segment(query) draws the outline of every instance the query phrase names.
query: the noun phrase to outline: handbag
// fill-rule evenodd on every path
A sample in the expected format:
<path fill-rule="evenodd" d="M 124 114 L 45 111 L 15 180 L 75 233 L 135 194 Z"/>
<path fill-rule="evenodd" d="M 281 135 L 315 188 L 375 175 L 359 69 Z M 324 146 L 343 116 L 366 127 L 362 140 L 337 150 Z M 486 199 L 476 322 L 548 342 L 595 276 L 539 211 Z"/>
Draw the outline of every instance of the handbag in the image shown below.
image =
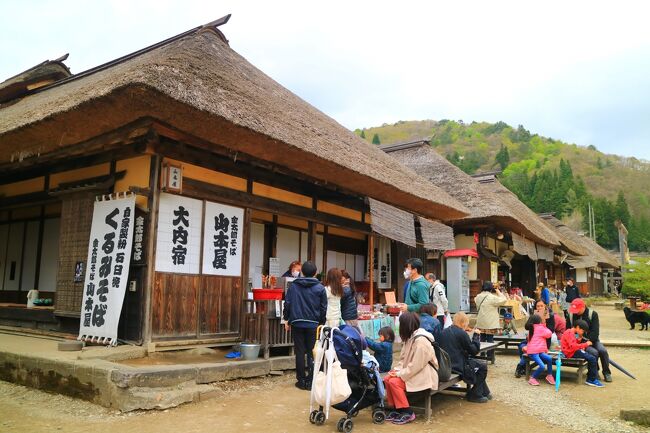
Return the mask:
<path fill-rule="evenodd" d="M 333 363 L 329 366 L 331 377 L 330 399 L 329 404 L 334 405 L 344 401 L 353 393 L 348 382 L 347 370 L 342 368 L 341 364 L 338 359 L 334 351 Z M 313 381 L 313 387 L 314 399 L 320 406 L 326 406 L 327 403 L 328 375 L 326 371 L 319 371 Z M 329 350 L 335 350 L 332 348 Z"/>

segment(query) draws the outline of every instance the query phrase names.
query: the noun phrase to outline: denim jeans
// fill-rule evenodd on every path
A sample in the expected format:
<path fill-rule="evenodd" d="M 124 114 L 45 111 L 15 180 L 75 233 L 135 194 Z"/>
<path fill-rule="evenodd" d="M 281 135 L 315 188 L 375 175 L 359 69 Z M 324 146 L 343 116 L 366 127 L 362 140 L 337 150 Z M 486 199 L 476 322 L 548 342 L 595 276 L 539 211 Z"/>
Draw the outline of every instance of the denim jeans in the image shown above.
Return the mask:
<path fill-rule="evenodd" d="M 548 375 L 553 375 L 553 368 L 552 370 L 553 361 L 551 356 L 545 353 L 540 353 L 538 354 L 529 354 L 530 359 L 535 362 L 539 367 L 533 372 L 532 377 L 536 379 L 543 373 L 546 368 Z"/>
<path fill-rule="evenodd" d="M 598 358 L 590 353 L 583 350 L 579 350 L 574 353 L 573 358 L 584 359 L 588 362 L 588 367 L 587 380 L 591 382 L 598 378 Z"/>
<path fill-rule="evenodd" d="M 611 374 L 609 363 L 609 358 L 608 351 L 600 341 L 597 341 L 591 346 L 584 350 L 595 357 L 600 359 L 601 366 L 602 368 L 603 374 Z"/>

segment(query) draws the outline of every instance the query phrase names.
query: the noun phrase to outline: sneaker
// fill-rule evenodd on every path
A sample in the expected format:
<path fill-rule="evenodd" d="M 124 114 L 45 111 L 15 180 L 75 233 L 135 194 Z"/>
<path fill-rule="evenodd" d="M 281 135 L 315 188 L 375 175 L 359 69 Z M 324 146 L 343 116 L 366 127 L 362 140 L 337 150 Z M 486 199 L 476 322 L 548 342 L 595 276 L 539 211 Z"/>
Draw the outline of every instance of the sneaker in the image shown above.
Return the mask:
<path fill-rule="evenodd" d="M 486 398 L 491 401 L 492 399 L 493 401 L 493 396 L 491 393 L 487 395 Z"/>
<path fill-rule="evenodd" d="M 522 377 L 525 373 L 525 372 L 524 368 L 523 368 L 519 366 L 518 365 L 515 371 L 515 377 L 518 378 Z"/>
<path fill-rule="evenodd" d="M 406 424 L 411 422 L 415 420 L 417 418 L 416 417 L 415 413 L 411 412 L 410 414 L 401 414 L 401 416 L 393 420 L 392 421 L 393 424 L 400 425 Z"/>
<path fill-rule="evenodd" d="M 550 374 L 546 376 L 546 380 L 549 384 L 554 385 L 556 384 L 555 377 L 554 379 L 553 375 Z"/>
<path fill-rule="evenodd" d="M 234 359 L 241 358 L 241 353 L 238 351 L 232 351 L 225 355 L 225 358 L 230 359 Z"/>
<path fill-rule="evenodd" d="M 402 413 L 396 411 L 392 411 L 386 416 L 385 420 L 388 421 L 392 422 L 393 421 L 400 418 L 402 415 Z"/>
<path fill-rule="evenodd" d="M 608 383 L 612 382 L 612 378 L 610 373 L 605 373 L 603 374 L 605 382 L 609 382 Z"/>
<path fill-rule="evenodd" d="M 601 388 L 605 386 L 597 379 L 595 379 L 592 381 L 587 380 L 585 383 L 586 385 L 594 387 Z"/>
<path fill-rule="evenodd" d="M 540 384 L 538 380 L 533 377 L 531 377 L 528 382 L 530 385 L 535 386 L 539 386 Z"/>
<path fill-rule="evenodd" d="M 298 381 L 294 384 L 296 388 L 303 390 L 308 389 L 306 386 L 305 382 L 301 381 Z"/>

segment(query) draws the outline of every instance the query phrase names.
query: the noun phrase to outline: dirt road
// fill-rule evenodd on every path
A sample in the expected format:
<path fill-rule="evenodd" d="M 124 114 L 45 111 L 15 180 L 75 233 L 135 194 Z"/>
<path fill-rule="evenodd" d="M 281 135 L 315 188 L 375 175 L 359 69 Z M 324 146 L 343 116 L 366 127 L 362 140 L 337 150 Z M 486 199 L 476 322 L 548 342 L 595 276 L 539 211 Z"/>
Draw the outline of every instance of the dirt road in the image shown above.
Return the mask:
<path fill-rule="evenodd" d="M 279 377 L 271 377 L 222 383 L 215 387 L 216 398 L 163 411 L 116 413 L 87 402 L 0 382 L 0 432 L 20 432 L 30 433 L 53 432 L 87 433 L 96 431 L 122 433 L 258 432 L 336 432 L 335 424 L 342 413 L 333 411 L 330 420 L 322 427 L 312 426 L 308 420 L 309 394 L 294 388 L 292 374 Z M 517 357 L 513 354 L 497 354 L 497 364 L 489 367 L 488 382 L 495 397 L 494 401 L 480 405 L 468 403 L 457 396 L 435 396 L 432 423 L 425 423 L 420 416 L 415 423 L 403 426 L 372 425 L 369 411 L 362 411 L 355 421 L 355 432 L 450 432 L 457 431 L 482 433 L 519 431 L 623 433 L 647 431 L 617 419 L 620 409 L 650 409 L 647 391 L 650 387 L 650 350 L 610 348 L 611 357 L 635 373 L 639 380 L 633 381 L 614 369 L 614 382 L 603 389 L 597 389 L 578 384 L 569 376 L 564 378 L 559 394 L 549 385 L 530 387 L 523 379 L 515 379 L 513 373 Z M 626 332 L 628 336 L 646 337 L 639 331 L 625 331 L 625 323 L 621 321 L 622 311 L 602 313 L 604 324 L 614 332 Z"/>

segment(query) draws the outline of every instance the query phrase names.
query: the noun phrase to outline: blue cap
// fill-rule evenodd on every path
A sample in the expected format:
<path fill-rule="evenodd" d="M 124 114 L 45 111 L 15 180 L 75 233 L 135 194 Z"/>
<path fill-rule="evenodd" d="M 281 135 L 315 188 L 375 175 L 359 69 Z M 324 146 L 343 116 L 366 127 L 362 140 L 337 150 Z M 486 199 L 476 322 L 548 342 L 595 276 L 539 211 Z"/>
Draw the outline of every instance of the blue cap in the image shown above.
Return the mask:
<path fill-rule="evenodd" d="M 508 319 L 512 320 L 513 319 L 513 315 L 510 313 L 505 313 L 504 315 L 504 319 Z"/>

